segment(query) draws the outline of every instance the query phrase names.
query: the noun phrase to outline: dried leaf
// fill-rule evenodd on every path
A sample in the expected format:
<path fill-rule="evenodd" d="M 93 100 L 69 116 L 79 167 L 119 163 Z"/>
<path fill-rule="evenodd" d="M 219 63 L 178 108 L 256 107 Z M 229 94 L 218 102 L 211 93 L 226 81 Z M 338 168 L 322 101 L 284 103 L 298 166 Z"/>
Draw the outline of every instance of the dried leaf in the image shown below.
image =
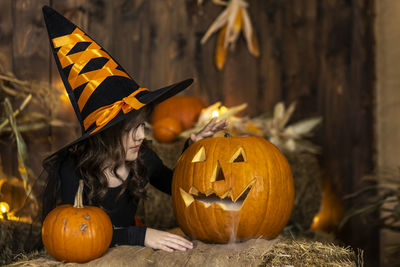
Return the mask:
<path fill-rule="evenodd" d="M 243 104 L 235 106 L 231 108 L 229 108 L 227 112 L 223 113 L 218 116 L 218 121 L 229 118 L 230 117 L 245 109 L 247 107 L 247 103 L 243 103 Z"/>
<path fill-rule="evenodd" d="M 242 13 L 241 8 L 238 8 L 236 17 L 234 23 L 233 27 L 234 31 L 239 33 L 241 31 L 242 27 Z"/>
<path fill-rule="evenodd" d="M 225 35 L 225 41 L 224 46 L 227 47 L 232 44 L 232 50 L 234 47 L 234 45 L 240 34 L 242 26 L 242 17 L 241 12 L 240 1 L 238 0 L 231 0 L 231 2 L 227 9 L 228 9 L 228 13 L 227 26 L 226 24 L 227 29 Z"/>
<path fill-rule="evenodd" d="M 33 173 L 30 169 L 27 164 L 28 159 L 28 155 L 26 145 L 19 131 L 15 121 L 11 104 L 8 98 L 5 98 L 4 102 L 4 106 L 5 112 L 8 117 L 11 126 L 14 134 L 16 138 L 17 145 L 18 159 L 18 169 L 23 180 L 26 193 L 26 195 L 31 197 L 35 203 L 37 203 L 36 199 L 32 193 L 31 195 L 31 188 L 29 184 L 29 177 L 34 177 Z"/>
<path fill-rule="evenodd" d="M 3 80 L 17 84 L 23 86 L 23 87 L 31 85 L 29 84 L 31 83 L 27 81 L 23 81 L 16 78 L 15 77 L 12 73 L 8 72 L 7 75 L 0 74 L 0 79 Z"/>
<path fill-rule="evenodd" d="M 279 129 L 283 129 L 291 117 L 296 107 L 297 103 L 295 101 L 291 103 L 289 107 L 286 111 L 281 119 L 279 124 L 278 127 Z"/>
<path fill-rule="evenodd" d="M 256 135 L 261 136 L 263 135 L 263 131 L 255 124 L 251 122 L 248 122 L 246 125 L 245 130 L 250 133 Z"/>
<path fill-rule="evenodd" d="M 225 37 L 226 27 L 225 25 L 219 33 L 215 54 L 215 63 L 219 71 L 220 70 L 221 70 L 225 64 L 227 52 L 227 47 L 225 47 Z"/>
<path fill-rule="evenodd" d="M 217 110 L 221 105 L 221 102 L 217 101 L 219 102 L 217 102 L 202 110 L 197 123 L 202 123 L 206 124 L 206 120 L 207 122 L 211 116 L 212 118 L 212 115 L 213 111 Z"/>
<path fill-rule="evenodd" d="M 293 136 L 294 138 L 298 138 L 302 136 L 309 135 L 314 128 L 320 123 L 321 123 L 322 119 L 321 117 L 315 117 L 317 118 L 312 118 L 301 121 L 293 124 L 292 123 L 290 127 L 287 127 L 283 133 L 284 135 Z"/>
<path fill-rule="evenodd" d="M 379 190 L 384 193 L 382 194 L 387 194 L 391 192 L 394 193 L 395 193 L 395 189 L 392 188 L 391 185 L 387 185 L 377 184 L 379 185 L 375 185 L 365 186 L 359 190 L 350 194 L 344 196 L 343 199 L 349 199 L 353 198 L 358 197 L 363 194 L 368 192 L 371 190 L 376 191 L 374 190 Z"/>
<path fill-rule="evenodd" d="M 222 5 L 225 6 L 229 4 L 223 0 L 212 0 L 215 4 L 220 5 Z"/>
<path fill-rule="evenodd" d="M 209 28 L 206 33 L 201 40 L 201 44 L 204 44 L 213 33 L 217 31 L 224 26 L 225 26 L 226 23 L 228 18 L 228 9 L 225 9 L 217 18 L 212 24 Z"/>
<path fill-rule="evenodd" d="M 285 142 L 285 147 L 290 151 L 295 151 L 296 149 L 296 143 L 294 139 L 290 138 Z"/>
<path fill-rule="evenodd" d="M 285 106 L 283 102 L 278 102 L 274 107 L 273 117 L 272 122 L 274 126 L 278 127 L 280 123 L 279 122 L 281 121 L 285 114 Z"/>
<path fill-rule="evenodd" d="M 39 112 L 31 111 L 33 112 L 24 113 L 19 115 L 18 120 L 19 123 L 33 122 L 42 121 L 50 121 L 50 119 L 51 119 L 49 115 L 46 115 Z"/>
<path fill-rule="evenodd" d="M 259 44 L 258 39 L 254 30 L 253 30 L 251 34 L 250 45 L 248 48 L 250 52 L 253 56 L 258 57 L 260 56 Z"/>
<path fill-rule="evenodd" d="M 56 127 L 75 127 L 76 125 L 77 124 L 66 123 L 59 120 L 51 120 L 50 122 L 48 121 L 37 122 L 23 123 L 19 123 L 18 126 L 18 131 L 22 133 L 27 132 L 36 131 L 44 128 L 49 127 L 49 125 Z M 3 128 L 4 132 L 12 132 L 12 128 L 8 127 Z"/>
<path fill-rule="evenodd" d="M 15 117 L 25 108 L 32 98 L 32 96 L 30 93 L 24 100 L 22 104 L 20 106 L 15 112 L 13 112 L 12 116 Z M 2 128 L 8 124 L 9 123 L 9 119 L 5 119 L 0 125 L 0 131 L 1 133 Z"/>
<path fill-rule="evenodd" d="M 4 91 L 6 93 L 12 96 L 16 96 L 14 97 L 21 96 L 26 96 L 26 94 L 24 93 L 19 92 L 12 88 L 4 85 L 3 83 L 1 86 L 0 84 L 0 89 Z"/>
<path fill-rule="evenodd" d="M 255 56 L 259 56 L 258 42 L 254 31 L 251 24 L 249 16 L 246 9 L 248 5 L 245 0 L 230 0 L 225 9 L 215 20 L 211 25 L 201 40 L 201 43 L 204 44 L 212 34 L 222 27 L 226 27 L 224 33 L 224 37 L 222 37 L 222 32 L 219 33 L 216 52 L 216 64 L 219 70 L 223 68 L 226 57 L 226 50 L 229 46 L 233 50 L 235 47 L 236 42 L 239 37 L 241 31 L 244 30 L 246 40 L 250 53 Z M 222 5 L 226 5 L 225 2 L 218 0 L 213 0 L 214 3 Z M 221 43 L 223 40 L 223 47 Z"/>
<path fill-rule="evenodd" d="M 79 127 L 77 123 L 67 123 L 63 121 L 56 119 L 54 119 L 50 121 L 50 125 L 56 127 L 69 127 L 73 128 L 75 127 Z"/>
<path fill-rule="evenodd" d="M 39 130 L 44 128 L 48 126 L 48 124 L 46 123 L 40 122 L 38 123 L 18 124 L 18 131 L 22 133 L 27 132 Z M 6 127 L 2 130 L 5 132 L 13 132 L 13 129 L 10 127 Z"/>
<path fill-rule="evenodd" d="M 303 151 L 308 152 L 314 154 L 318 154 L 321 152 L 321 148 L 318 146 L 314 144 L 309 141 L 300 139 L 301 140 L 296 140 L 297 150 L 298 151 Z"/>
<path fill-rule="evenodd" d="M 282 149 L 299 152 L 303 151 L 316 154 L 320 153 L 320 147 L 315 145 L 308 141 L 302 139 L 307 134 L 311 134 L 311 131 L 317 122 L 307 120 L 292 125 L 286 126 L 296 107 L 296 102 L 292 102 L 287 110 L 282 102 L 275 104 L 272 118 L 265 115 L 262 115 L 254 119 L 254 123 L 255 121 L 263 131 L 265 136 L 266 137 L 277 146 Z"/>
<path fill-rule="evenodd" d="M 353 217 L 359 215 L 364 214 L 368 214 L 373 212 L 379 209 L 379 207 L 386 201 L 382 200 L 375 203 L 359 208 L 357 208 L 347 213 L 344 217 L 340 223 L 338 227 L 340 228 L 343 227 L 344 224 Z"/>
<path fill-rule="evenodd" d="M 191 133 L 196 133 L 203 129 L 203 128 L 210 120 L 212 116 L 212 112 L 216 110 L 221 106 L 221 102 L 216 102 L 216 103 L 204 109 L 203 109 L 195 126 L 191 129 L 185 131 L 180 134 L 181 137 L 187 138 L 189 137 Z M 219 121 L 225 119 L 230 119 L 234 115 L 247 107 L 247 103 L 243 103 L 243 104 L 230 108 L 225 112 L 221 114 L 217 117 L 217 121 Z"/>
<path fill-rule="evenodd" d="M 288 138 L 300 139 L 301 136 L 295 132 L 292 126 L 288 126 L 287 129 L 286 127 L 282 133 L 282 135 L 283 135 Z"/>
<path fill-rule="evenodd" d="M 244 34 L 247 44 L 249 52 L 254 56 L 257 57 L 260 55 L 258 41 L 254 30 L 251 23 L 249 15 L 246 9 L 242 7 L 243 26 L 243 30 Z"/>

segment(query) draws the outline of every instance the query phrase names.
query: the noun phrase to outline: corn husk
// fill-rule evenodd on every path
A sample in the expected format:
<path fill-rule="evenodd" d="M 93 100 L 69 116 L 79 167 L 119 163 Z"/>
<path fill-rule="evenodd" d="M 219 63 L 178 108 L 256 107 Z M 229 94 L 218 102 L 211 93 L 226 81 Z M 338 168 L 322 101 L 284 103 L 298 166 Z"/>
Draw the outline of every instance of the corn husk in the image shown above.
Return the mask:
<path fill-rule="evenodd" d="M 264 134 L 270 141 L 282 149 L 294 152 L 301 152 L 303 151 L 315 154 L 320 153 L 320 148 L 304 138 L 312 136 L 312 132 L 322 121 L 322 117 L 315 117 L 306 119 L 287 126 L 287 124 L 295 110 L 296 104 L 295 102 L 291 103 L 289 107 L 286 109 L 284 104 L 281 102 L 275 105 L 273 114 L 271 118 L 267 116 L 263 115 L 255 119 L 255 124 Z"/>
<path fill-rule="evenodd" d="M 221 108 L 221 102 L 217 102 L 202 110 L 199 116 L 199 118 L 194 127 L 185 131 L 180 134 L 180 136 L 184 138 L 188 138 L 193 133 L 197 133 L 203 129 L 213 117 L 213 112 Z M 245 109 L 247 107 L 247 103 L 242 103 L 244 104 L 239 105 L 229 108 L 227 108 L 225 112 L 220 112 L 217 117 L 216 115 L 217 121 L 219 121 L 225 119 L 227 120 L 230 125 L 231 125 L 232 120 L 236 120 L 234 115 Z M 233 130 L 228 128 L 227 131 L 229 132 Z"/>
<path fill-rule="evenodd" d="M 227 46 L 226 48 L 224 44 L 225 42 L 225 38 L 226 26 L 224 26 L 220 32 L 218 36 L 217 47 L 216 46 L 215 59 L 215 63 L 218 69 L 221 70 L 225 64 L 227 52 Z"/>
<path fill-rule="evenodd" d="M 4 109 L 8 118 L 13 131 L 13 133 L 16 139 L 18 156 L 18 169 L 21 177 L 24 183 L 24 187 L 26 192 L 26 195 L 31 197 L 35 204 L 37 204 L 37 201 L 34 195 L 35 194 L 31 194 L 31 187 L 29 181 L 35 177 L 32 170 L 28 166 L 28 154 L 27 150 L 26 145 L 19 131 L 13 115 L 12 105 L 7 97 L 4 102 Z"/>
<path fill-rule="evenodd" d="M 217 120 L 227 119 L 228 125 L 224 132 L 228 132 L 233 136 L 241 136 L 254 135 L 264 137 L 282 149 L 291 152 L 307 152 L 317 154 L 320 152 L 320 148 L 304 138 L 312 136 L 313 131 L 322 121 L 321 117 L 308 118 L 290 125 L 287 125 L 291 117 L 295 110 L 296 106 L 295 102 L 291 103 L 287 109 L 281 101 L 275 105 L 272 115 L 266 113 L 254 118 L 250 118 L 246 116 L 242 117 L 234 116 L 239 112 L 243 110 L 247 107 L 247 102 L 234 107 L 226 108 L 225 112 L 218 112 Z M 180 136 L 187 139 L 193 133 L 197 133 L 201 131 L 213 117 L 213 112 L 217 111 L 221 109 L 221 102 L 216 102 L 201 111 L 198 121 L 193 128 L 181 133 Z M 215 134 L 215 136 L 224 136 L 222 131 Z"/>
<path fill-rule="evenodd" d="M 17 110 L 13 112 L 12 116 L 15 117 L 25 108 L 32 98 L 32 96 L 30 93 L 25 99 L 23 102 Z M 9 123 L 9 119 L 7 117 L 0 125 L 0 133 L 4 127 L 5 126 Z"/>
<path fill-rule="evenodd" d="M 243 31 L 249 52 L 256 57 L 260 56 L 258 41 L 247 10 L 248 4 L 245 0 L 231 0 L 228 2 L 214 0 L 213 2 L 219 5 L 224 5 L 226 7 L 210 26 L 201 40 L 201 44 L 205 44 L 211 35 L 220 30 L 217 42 L 215 56 L 215 62 L 218 69 L 221 70 L 225 64 L 228 46 L 233 51 L 241 32 Z"/>

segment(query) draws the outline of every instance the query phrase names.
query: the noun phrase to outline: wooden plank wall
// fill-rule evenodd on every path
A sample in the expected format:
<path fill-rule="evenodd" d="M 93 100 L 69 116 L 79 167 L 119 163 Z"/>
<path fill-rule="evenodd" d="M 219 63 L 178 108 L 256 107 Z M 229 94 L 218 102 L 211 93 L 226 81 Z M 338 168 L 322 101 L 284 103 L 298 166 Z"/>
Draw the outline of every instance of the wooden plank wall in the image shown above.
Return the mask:
<path fill-rule="evenodd" d="M 49 51 L 40 9 L 43 4 L 49 4 L 83 28 L 109 51 L 140 85 L 153 89 L 190 77 L 196 81 L 185 94 L 198 96 L 210 104 L 220 100 L 228 107 L 246 102 L 250 105 L 244 114 L 253 116 L 269 110 L 279 101 L 291 102 L 297 99 L 298 107 L 294 120 L 317 115 L 323 116 L 324 121 L 314 140 L 323 150 L 320 160 L 326 177 L 334 181 L 338 191 L 345 194 L 355 191 L 361 177 L 373 170 L 373 92 L 375 76 L 374 71 L 373 0 L 329 0 L 325 1 L 309 0 L 249 0 L 249 12 L 259 40 L 261 56 L 257 59 L 249 54 L 243 36 L 238 41 L 234 52 L 229 52 L 224 70 L 218 71 L 213 62 L 216 36 L 211 37 L 205 45 L 200 45 L 200 40 L 211 23 L 223 9 L 209 0 L 199 7 L 196 0 L 169 0 L 157 1 L 135 0 L 62 0 L 1 0 L 0 5 L 0 51 L 7 54 L 7 65 L 18 77 L 43 81 L 59 86 L 60 80 Z M 361 228 L 354 222 L 341 234 L 344 241 L 352 245 L 366 249 L 366 255 L 374 262 L 377 249 L 377 233 L 372 229 Z M 48 132 L 54 136 L 65 136 L 56 143 L 49 143 L 45 149 L 31 150 L 39 154 L 33 164 L 38 164 L 44 153 L 66 143 L 76 136 L 51 128 Z M 2 145 L 1 149 L 11 154 L 9 146 Z"/>
<path fill-rule="evenodd" d="M 0 1 L 0 51 L 2 58 L 1 62 L 6 71 L 10 71 L 18 78 L 22 80 L 35 81 L 47 83 L 49 79 L 50 68 L 51 68 L 48 43 L 43 42 L 47 37 L 47 33 L 43 31 L 43 27 L 42 16 L 40 12 L 41 6 L 49 2 L 44 0 L 37 1 Z M 11 174 L 17 175 L 16 147 L 9 144 L 14 141 L 1 138 L 3 142 L 0 145 L 5 172 Z M 28 140 L 30 151 L 42 152 L 51 148 L 46 140 L 49 133 L 49 129 L 45 129 L 34 133 L 30 133 L 24 138 Z M 37 156 L 32 156 L 30 160 L 35 172 L 40 173 L 41 157 Z M 43 111 L 46 115 L 49 111 L 43 110 L 38 106 L 34 106 L 30 105 L 26 110 L 33 111 Z M 15 109 L 23 99 L 18 99 L 13 105 Z M 2 100 L 5 93 L 0 92 Z M 2 112 L 4 107 L 1 107 Z"/>

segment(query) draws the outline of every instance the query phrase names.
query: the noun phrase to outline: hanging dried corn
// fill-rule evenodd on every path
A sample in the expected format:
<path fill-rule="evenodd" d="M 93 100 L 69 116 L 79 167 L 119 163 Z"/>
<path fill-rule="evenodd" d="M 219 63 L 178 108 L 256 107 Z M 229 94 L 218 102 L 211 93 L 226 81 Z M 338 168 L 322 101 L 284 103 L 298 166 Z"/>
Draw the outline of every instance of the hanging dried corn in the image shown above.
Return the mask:
<path fill-rule="evenodd" d="M 239 37 L 241 31 L 243 30 L 244 36 L 246 40 L 249 52 L 255 57 L 259 57 L 259 47 L 256 35 L 251 23 L 250 17 L 247 11 L 248 3 L 244 0 L 231 0 L 227 2 L 219 0 L 213 0 L 214 3 L 218 5 L 222 5 L 226 6 L 225 10 L 219 15 L 211 25 L 202 39 L 200 43 L 204 44 L 212 34 L 219 30 L 218 39 L 215 54 L 215 63 L 218 69 L 221 70 L 225 64 L 228 46 L 232 50 L 234 50 L 236 42 Z"/>

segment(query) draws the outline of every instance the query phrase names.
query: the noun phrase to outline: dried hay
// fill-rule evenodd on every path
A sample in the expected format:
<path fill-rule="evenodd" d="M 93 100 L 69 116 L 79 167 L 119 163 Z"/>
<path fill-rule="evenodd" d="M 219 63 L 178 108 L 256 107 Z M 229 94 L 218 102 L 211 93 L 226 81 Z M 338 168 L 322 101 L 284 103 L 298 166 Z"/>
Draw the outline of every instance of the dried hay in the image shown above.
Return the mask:
<path fill-rule="evenodd" d="M 12 221 L 0 220 L 0 266 L 8 263 L 14 261 L 17 255 L 29 252 L 33 250 L 35 246 L 41 238 L 41 226 L 34 226 L 30 224 L 16 221 Z"/>
<path fill-rule="evenodd" d="M 178 251 L 171 253 L 144 247 L 134 246 L 121 246 L 109 249 L 106 254 L 102 257 L 80 266 L 128 266 L 133 264 L 137 266 L 215 266 L 219 267 L 230 266 L 309 266 L 363 266 L 361 250 L 356 253 L 351 249 L 341 247 L 331 244 L 326 244 L 308 239 L 295 239 L 282 237 L 273 240 L 257 239 L 252 239 L 245 242 L 224 245 L 216 244 L 208 244 L 198 241 L 194 241 L 194 249 L 184 252 Z M 73 263 L 64 264 L 53 259 L 44 252 L 36 252 L 10 265 L 11 266 L 73 266 L 78 265 Z"/>
<path fill-rule="evenodd" d="M 291 217 L 289 221 L 289 224 L 295 225 L 305 230 L 309 229 L 313 221 L 313 219 L 320 209 L 322 198 L 322 191 L 320 182 L 321 176 L 319 164 L 316 157 L 314 155 L 307 153 L 290 153 L 286 152 L 285 155 L 290 165 L 293 174 L 295 191 L 295 197 L 294 206 Z"/>
<path fill-rule="evenodd" d="M 347 266 L 363 266 L 363 252 L 359 249 L 356 254 L 350 247 L 342 247 L 332 244 L 326 244 L 316 241 L 312 241 L 305 239 L 301 239 L 297 240 L 293 239 L 287 239 L 283 242 L 280 242 L 274 247 L 272 251 L 264 255 L 265 264 L 264 266 L 330 266 L 340 267 Z"/>
<path fill-rule="evenodd" d="M 289 223 L 301 229 L 307 230 L 311 226 L 314 216 L 318 213 L 321 203 L 320 168 L 317 160 L 314 155 L 307 153 L 295 153 L 285 152 L 285 155 L 291 167 L 294 179 L 295 189 L 295 201 L 293 211 Z M 172 197 L 161 192 L 149 184 L 147 188 L 148 199 L 140 203 L 138 208 L 137 215 L 147 226 L 162 229 L 169 229 L 178 225 L 173 213 L 172 202 Z M 152 148 L 169 168 L 173 169 L 182 152 L 184 144 L 186 140 L 182 138 L 171 144 L 164 144 L 153 141 Z"/>

